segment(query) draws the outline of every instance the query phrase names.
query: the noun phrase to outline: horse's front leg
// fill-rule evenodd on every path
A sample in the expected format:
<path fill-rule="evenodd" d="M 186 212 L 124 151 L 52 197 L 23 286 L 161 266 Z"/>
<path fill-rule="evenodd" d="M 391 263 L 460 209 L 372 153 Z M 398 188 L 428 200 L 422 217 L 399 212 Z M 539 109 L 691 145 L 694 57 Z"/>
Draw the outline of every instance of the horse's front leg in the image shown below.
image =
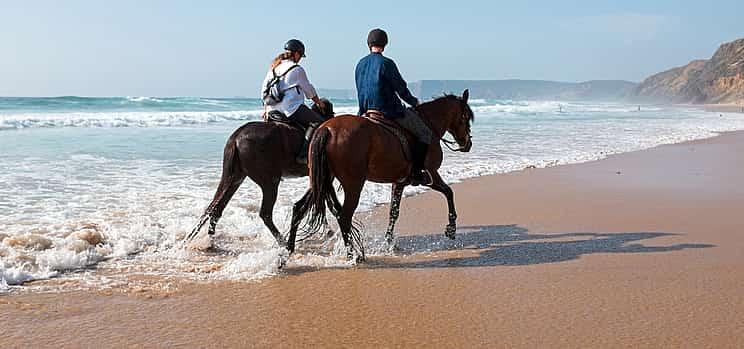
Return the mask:
<path fill-rule="evenodd" d="M 449 222 L 445 229 L 445 236 L 451 239 L 455 239 L 456 225 L 457 214 L 455 208 L 453 194 L 453 192 L 449 185 L 446 184 L 436 170 L 431 172 L 433 182 L 429 187 L 433 189 L 442 193 L 446 197 L 448 206 L 448 216 Z"/>
<path fill-rule="evenodd" d="M 389 218 L 389 223 L 387 231 L 385 236 L 387 244 L 392 244 L 394 239 L 394 228 L 397 220 L 399 216 L 400 210 L 399 211 L 403 191 L 406 185 L 407 184 L 395 183 L 392 186 L 391 196 L 391 200 Z"/>

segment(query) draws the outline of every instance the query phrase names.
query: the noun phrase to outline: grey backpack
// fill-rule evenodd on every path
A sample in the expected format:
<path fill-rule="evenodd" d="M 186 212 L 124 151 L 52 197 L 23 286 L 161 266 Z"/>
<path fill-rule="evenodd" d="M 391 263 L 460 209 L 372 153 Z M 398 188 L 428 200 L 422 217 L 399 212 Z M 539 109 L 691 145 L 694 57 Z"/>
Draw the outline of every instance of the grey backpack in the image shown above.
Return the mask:
<path fill-rule="evenodd" d="M 285 95 L 285 90 L 282 90 L 279 85 L 279 81 L 288 73 L 293 69 L 300 66 L 296 64 L 288 68 L 282 75 L 277 75 L 275 69 L 272 69 L 273 76 L 267 83 L 263 91 L 262 99 L 264 104 L 271 106 L 275 105 L 281 102 Z"/>

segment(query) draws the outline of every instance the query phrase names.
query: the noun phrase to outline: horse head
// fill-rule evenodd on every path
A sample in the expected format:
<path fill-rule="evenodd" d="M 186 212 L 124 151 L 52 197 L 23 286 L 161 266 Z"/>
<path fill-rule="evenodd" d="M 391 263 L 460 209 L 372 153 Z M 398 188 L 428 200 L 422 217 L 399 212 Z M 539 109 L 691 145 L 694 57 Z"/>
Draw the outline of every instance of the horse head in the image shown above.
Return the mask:
<path fill-rule="evenodd" d="M 331 101 L 325 98 L 321 98 L 321 100 L 325 104 L 325 108 L 324 109 L 320 108 L 320 106 L 314 103 L 311 107 L 312 110 L 319 114 L 326 120 L 333 118 L 335 114 L 333 110 L 333 105 Z"/>
<path fill-rule="evenodd" d="M 436 135 L 441 138 L 445 132 L 449 132 L 454 138 L 455 142 L 449 141 L 442 139 L 446 143 L 457 143 L 458 147 L 452 150 L 465 152 L 469 152 L 472 147 L 471 124 L 474 120 L 474 115 L 468 104 L 469 90 L 465 89 L 462 96 L 447 94 L 432 101 L 423 104 L 418 108 L 429 121 Z"/>
<path fill-rule="evenodd" d="M 472 146 L 471 124 L 474 120 L 474 115 L 468 104 L 469 90 L 465 88 L 462 97 L 458 98 L 460 103 L 459 104 L 460 109 L 459 116 L 454 118 L 450 124 L 448 131 L 452 134 L 459 146 L 458 151 L 469 152 Z"/>

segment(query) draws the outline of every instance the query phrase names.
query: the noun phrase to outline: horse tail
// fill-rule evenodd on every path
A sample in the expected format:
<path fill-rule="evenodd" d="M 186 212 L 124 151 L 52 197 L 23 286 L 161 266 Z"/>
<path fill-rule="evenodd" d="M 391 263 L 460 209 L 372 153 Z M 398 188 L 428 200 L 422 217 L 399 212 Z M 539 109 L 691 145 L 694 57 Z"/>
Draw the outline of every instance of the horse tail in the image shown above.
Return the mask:
<path fill-rule="evenodd" d="M 310 217 L 304 223 L 303 230 L 305 235 L 296 239 L 302 241 L 319 232 L 326 222 L 326 207 L 338 220 L 343 215 L 333 184 L 334 176 L 329 165 L 326 147 L 332 132 L 327 128 L 323 127 L 316 131 L 310 146 L 310 187 L 303 198 L 296 203 L 297 214 L 293 218 L 293 224 L 297 224 L 310 213 Z M 352 219 L 350 223 L 349 231 L 351 242 L 364 259 L 365 255 L 361 225 Z"/>
<path fill-rule="evenodd" d="M 331 134 L 328 128 L 321 128 L 313 138 L 310 147 L 311 151 L 310 158 L 310 188 L 308 192 L 309 196 L 300 209 L 300 213 L 301 217 L 306 216 L 309 212 L 310 216 L 306 222 L 303 230 L 308 234 L 299 240 L 303 240 L 312 235 L 318 232 L 326 220 L 326 206 L 330 207 L 333 211 L 333 214 L 337 214 L 335 207 L 332 203 L 336 200 L 334 188 L 332 184 L 333 178 L 327 159 L 326 145 Z"/>
<path fill-rule="evenodd" d="M 303 240 L 317 233 L 326 221 L 326 206 L 336 218 L 340 218 L 342 213 L 337 206 L 338 201 L 333 184 L 334 175 L 331 172 L 327 157 L 326 146 L 331 135 L 329 128 L 321 128 L 314 137 L 311 145 L 310 178 L 311 186 L 309 191 L 310 195 L 308 202 L 310 206 L 305 210 L 310 212 L 310 217 L 305 226 L 305 231 L 307 235 L 298 240 Z M 363 237 L 361 231 L 361 224 L 351 219 L 349 235 L 352 244 L 362 256 L 363 259 L 365 254 L 363 243 Z"/>
<path fill-rule="evenodd" d="M 235 172 L 240 170 L 240 161 L 238 153 L 237 142 L 235 139 L 236 131 L 228 140 L 225 146 L 223 154 L 223 167 L 220 181 L 212 201 L 208 206 L 200 218 L 197 224 L 187 238 L 189 240 L 193 239 L 199 232 L 207 221 L 211 219 L 215 209 L 222 200 L 229 189 L 233 184 L 234 180 L 240 176 Z"/>

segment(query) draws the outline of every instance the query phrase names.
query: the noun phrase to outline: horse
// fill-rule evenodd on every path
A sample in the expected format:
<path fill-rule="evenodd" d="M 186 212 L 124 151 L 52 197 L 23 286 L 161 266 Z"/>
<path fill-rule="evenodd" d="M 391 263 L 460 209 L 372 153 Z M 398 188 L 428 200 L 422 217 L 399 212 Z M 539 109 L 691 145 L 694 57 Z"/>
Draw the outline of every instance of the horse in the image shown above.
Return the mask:
<path fill-rule="evenodd" d="M 309 148 L 310 187 L 301 199 L 294 204 L 287 246 L 290 253 L 294 252 L 296 238 L 300 223 L 310 214 L 303 228 L 308 235 L 317 233 L 325 220 L 326 206 L 337 219 L 347 251 L 347 257 L 351 259 L 356 244 L 358 262 L 364 260 L 364 250 L 358 228 L 353 221 L 353 215 L 358 205 L 362 188 L 366 180 L 379 183 L 392 183 L 391 201 L 386 241 L 392 245 L 394 228 L 399 214 L 399 208 L 403 190 L 410 183 L 411 163 L 407 158 L 401 140 L 366 117 L 351 115 L 341 115 L 324 122 L 316 131 Z M 419 105 L 415 109 L 432 130 L 437 140 L 443 140 L 444 133 L 449 132 L 454 138 L 459 148 L 450 148 L 456 151 L 469 152 L 472 146 L 471 124 L 474 120 L 474 115 L 467 102 L 470 94 L 466 88 L 461 97 L 449 94 Z M 457 212 L 456 214 L 452 189 L 443 180 L 437 171 L 442 163 L 443 155 L 439 142 L 433 142 L 427 154 L 425 166 L 432 179 L 429 187 L 443 194 L 447 198 L 449 220 L 444 233 L 450 240 L 455 238 Z M 345 195 L 343 205 L 339 202 L 332 185 L 334 178 L 338 179 Z"/>
<path fill-rule="evenodd" d="M 211 203 L 207 207 L 195 227 L 188 236 L 187 240 L 193 239 L 200 231 L 206 222 L 210 221 L 208 232 L 210 236 L 214 235 L 217 224 L 226 206 L 247 176 L 262 189 L 262 199 L 259 215 L 280 246 L 286 248 L 286 241 L 273 222 L 273 210 L 277 197 L 279 184 L 282 178 L 294 178 L 307 176 L 309 172 L 308 165 L 297 163 L 296 158 L 304 141 L 306 131 L 286 117 L 283 121 L 261 121 L 249 122 L 236 129 L 228 139 L 224 148 L 221 178 Z M 328 120 L 334 116 L 332 103 L 326 99 L 322 99 L 326 106 L 324 110 L 314 104 L 311 108 Z"/>

